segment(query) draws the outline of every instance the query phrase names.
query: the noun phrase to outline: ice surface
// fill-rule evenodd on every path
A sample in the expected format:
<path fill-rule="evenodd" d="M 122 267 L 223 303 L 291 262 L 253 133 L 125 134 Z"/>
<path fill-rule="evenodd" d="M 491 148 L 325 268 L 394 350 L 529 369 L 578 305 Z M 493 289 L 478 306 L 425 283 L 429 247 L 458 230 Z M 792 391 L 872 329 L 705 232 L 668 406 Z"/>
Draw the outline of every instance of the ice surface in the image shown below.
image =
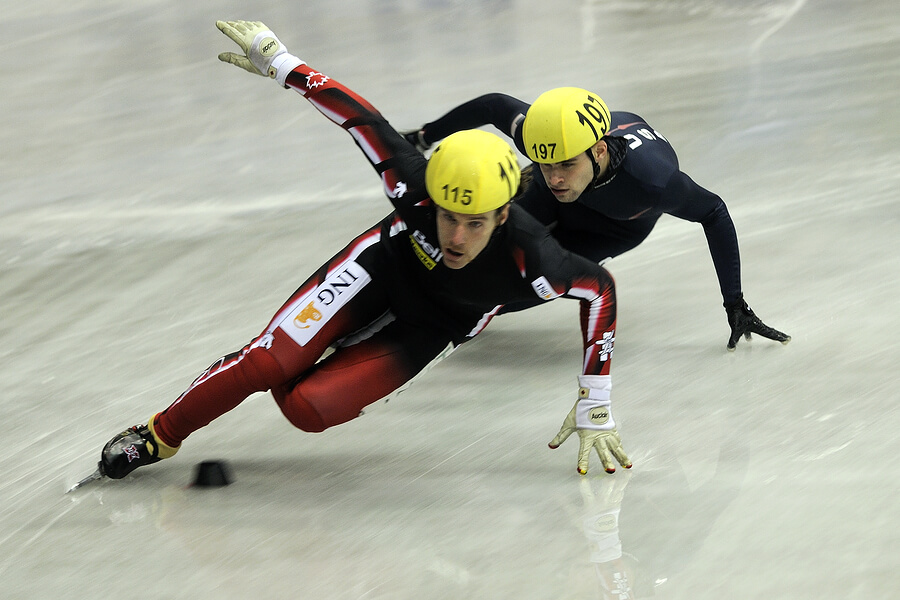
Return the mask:
<path fill-rule="evenodd" d="M 38 0 L 4 7 L 4 66 L 0 73 L 0 385 L 0 598 L 320 598 L 325 599 L 624 598 L 602 590 L 626 579 L 639 598 L 888 599 L 900 589 L 898 351 L 900 128 L 900 17 L 892 0 L 771 1 L 373 0 L 238 3 Z M 497 90 L 531 100 L 550 86 L 577 85 L 599 91 L 612 108 L 638 112 L 674 143 L 686 173 L 725 198 L 740 234 L 745 296 L 762 319 L 794 336 L 788 347 L 757 339 L 726 353 L 727 326 L 703 233 L 696 225 L 665 217 L 643 246 L 609 263 L 620 293 L 612 402 L 634 470 L 606 476 L 595 461 L 587 478 L 575 474 L 575 440 L 552 452 L 546 448 L 574 399 L 580 353 L 576 303 L 564 301 L 496 319 L 482 337 L 459 350 L 398 397 L 348 424 L 315 436 L 292 429 L 267 395 L 257 396 L 191 437 L 177 457 L 117 482 L 98 482 L 66 496 L 63 491 L 92 470 L 107 438 L 165 407 L 211 360 L 246 343 L 315 267 L 389 209 L 378 181 L 350 139 L 298 96 L 215 60 L 218 52 L 233 49 L 213 21 L 234 18 L 265 20 L 297 55 L 366 96 L 399 128 L 415 127 L 474 95 Z M 229 461 L 236 481 L 225 489 L 188 489 L 195 464 L 211 458 Z"/>

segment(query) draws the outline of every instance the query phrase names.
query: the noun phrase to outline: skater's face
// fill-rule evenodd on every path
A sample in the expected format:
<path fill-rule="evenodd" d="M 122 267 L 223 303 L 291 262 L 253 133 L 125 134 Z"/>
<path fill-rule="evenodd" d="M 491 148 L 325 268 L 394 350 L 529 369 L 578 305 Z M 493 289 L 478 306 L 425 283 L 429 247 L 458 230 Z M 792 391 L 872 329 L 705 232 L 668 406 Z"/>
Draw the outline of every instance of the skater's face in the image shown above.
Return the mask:
<path fill-rule="evenodd" d="M 461 269 L 470 263 L 486 248 L 495 229 L 504 223 L 508 219 L 509 209 L 508 205 L 500 209 L 480 214 L 467 214 L 452 212 L 437 206 L 437 226 L 438 238 L 443 256 L 443 262 L 450 269 Z"/>
<path fill-rule="evenodd" d="M 555 197 L 559 202 L 568 203 L 576 201 L 592 182 L 594 177 L 594 163 L 600 165 L 602 173 L 608 163 L 607 147 L 605 142 L 600 141 L 587 152 L 583 152 L 568 160 L 556 163 L 540 164 L 540 169 L 546 183 Z"/>

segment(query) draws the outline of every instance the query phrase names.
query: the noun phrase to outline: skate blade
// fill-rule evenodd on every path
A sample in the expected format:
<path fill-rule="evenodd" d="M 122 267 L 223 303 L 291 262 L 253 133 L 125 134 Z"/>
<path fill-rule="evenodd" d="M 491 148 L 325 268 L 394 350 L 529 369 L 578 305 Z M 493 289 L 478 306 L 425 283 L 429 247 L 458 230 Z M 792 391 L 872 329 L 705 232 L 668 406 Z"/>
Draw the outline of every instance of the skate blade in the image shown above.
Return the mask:
<path fill-rule="evenodd" d="M 103 474 L 99 467 L 93 472 L 93 473 L 78 482 L 68 489 L 66 493 L 69 493 L 80 488 L 85 485 L 91 482 L 102 478 Z"/>

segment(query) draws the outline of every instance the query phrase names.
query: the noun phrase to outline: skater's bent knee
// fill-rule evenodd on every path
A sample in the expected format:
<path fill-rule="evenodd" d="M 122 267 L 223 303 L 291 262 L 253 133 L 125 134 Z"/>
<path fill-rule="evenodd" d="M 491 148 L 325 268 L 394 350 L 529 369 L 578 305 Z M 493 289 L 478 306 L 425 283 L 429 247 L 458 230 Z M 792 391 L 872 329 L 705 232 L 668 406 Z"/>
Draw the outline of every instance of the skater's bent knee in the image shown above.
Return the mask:
<path fill-rule="evenodd" d="M 273 393 L 277 401 L 282 412 L 291 424 L 300 429 L 306 432 L 316 433 L 324 431 L 328 427 L 325 423 L 322 417 L 313 405 L 309 402 L 295 389 L 285 394 Z"/>

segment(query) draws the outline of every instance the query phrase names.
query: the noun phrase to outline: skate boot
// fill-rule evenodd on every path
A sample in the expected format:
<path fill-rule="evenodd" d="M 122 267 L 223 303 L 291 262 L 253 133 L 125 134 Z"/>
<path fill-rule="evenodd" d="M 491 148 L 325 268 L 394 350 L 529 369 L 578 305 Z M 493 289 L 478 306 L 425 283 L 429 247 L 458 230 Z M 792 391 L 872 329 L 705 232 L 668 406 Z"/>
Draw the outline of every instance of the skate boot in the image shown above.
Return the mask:
<path fill-rule="evenodd" d="M 179 447 L 171 447 L 160 441 L 153 430 L 154 415 L 147 424 L 134 426 L 120 433 L 107 443 L 103 449 L 98 467 L 102 474 L 112 479 L 121 479 L 139 467 L 157 462 L 163 459 L 173 456 L 177 451 Z"/>

